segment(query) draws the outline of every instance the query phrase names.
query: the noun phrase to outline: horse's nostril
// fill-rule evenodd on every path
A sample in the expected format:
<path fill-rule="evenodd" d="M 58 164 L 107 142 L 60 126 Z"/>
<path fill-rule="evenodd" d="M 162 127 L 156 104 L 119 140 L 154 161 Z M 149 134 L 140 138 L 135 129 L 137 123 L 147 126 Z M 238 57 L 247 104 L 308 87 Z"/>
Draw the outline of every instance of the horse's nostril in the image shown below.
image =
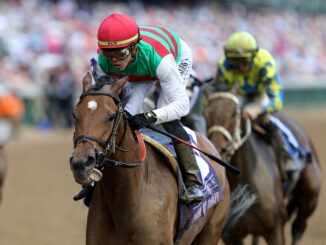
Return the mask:
<path fill-rule="evenodd" d="M 82 157 L 71 156 L 70 161 L 71 169 L 74 171 L 83 171 L 86 169 L 88 169 L 94 165 L 95 165 L 95 157 L 94 157 L 90 155 L 86 155 Z"/>
<path fill-rule="evenodd" d="M 94 164 L 95 162 L 95 157 L 91 156 L 87 156 L 87 159 L 85 163 L 86 166 L 90 166 Z"/>
<path fill-rule="evenodd" d="M 71 167 L 73 171 L 82 171 L 84 168 L 83 164 L 80 162 L 72 160 L 71 163 Z"/>

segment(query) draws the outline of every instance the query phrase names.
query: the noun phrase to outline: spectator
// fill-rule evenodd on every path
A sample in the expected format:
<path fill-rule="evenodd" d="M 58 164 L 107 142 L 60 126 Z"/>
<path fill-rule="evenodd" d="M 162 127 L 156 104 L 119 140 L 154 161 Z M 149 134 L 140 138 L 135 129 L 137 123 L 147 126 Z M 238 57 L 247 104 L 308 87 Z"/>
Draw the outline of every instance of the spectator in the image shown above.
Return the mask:
<path fill-rule="evenodd" d="M 18 77 L 14 74 L 19 74 L 20 78 L 15 80 L 15 89 L 25 98 L 28 105 L 26 112 L 33 124 L 40 117 L 38 109 L 30 109 L 41 96 L 41 88 L 46 82 L 48 76 L 47 72 L 61 64 L 68 57 L 73 77 L 81 77 L 87 66 L 89 58 L 94 56 L 96 48 L 96 25 L 105 16 L 110 13 L 117 12 L 129 14 L 138 22 L 161 26 L 168 26 L 186 39 L 191 47 L 198 76 L 206 79 L 214 75 L 216 64 L 222 55 L 221 48 L 223 41 L 235 30 L 249 31 L 256 37 L 259 43 L 264 43 L 266 48 L 273 53 L 286 86 L 292 83 L 311 84 L 326 76 L 326 51 L 323 47 L 326 39 L 326 17 L 322 14 L 310 16 L 294 12 L 265 9 L 258 12 L 247 12 L 244 6 L 241 11 L 220 9 L 218 5 L 198 5 L 194 8 L 176 5 L 172 8 L 145 6 L 139 2 L 115 3 L 96 1 L 89 5 L 87 9 L 78 7 L 77 1 L 72 0 L 50 1 L 29 0 L 5 1 L 0 3 L 0 9 L 3 14 L 0 17 L 0 54 L 2 58 L 0 72 L 5 77 L 4 81 L 11 87 L 12 81 L 11 77 Z M 23 65 L 25 73 L 20 72 Z"/>

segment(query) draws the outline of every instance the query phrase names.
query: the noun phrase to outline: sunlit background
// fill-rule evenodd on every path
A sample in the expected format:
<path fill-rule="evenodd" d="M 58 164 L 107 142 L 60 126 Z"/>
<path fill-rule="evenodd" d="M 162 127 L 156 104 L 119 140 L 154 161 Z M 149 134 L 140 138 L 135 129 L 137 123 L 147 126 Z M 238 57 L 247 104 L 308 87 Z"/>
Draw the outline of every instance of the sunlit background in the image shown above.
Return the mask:
<path fill-rule="evenodd" d="M 21 96 L 25 99 L 27 107 L 25 122 L 34 124 L 47 123 L 53 124 L 53 117 L 46 106 L 58 90 L 62 90 L 66 93 L 77 90 L 84 72 L 89 69 L 89 59 L 96 56 L 96 37 L 97 29 L 101 20 L 111 13 L 116 12 L 128 14 L 133 17 L 141 24 L 161 25 L 175 30 L 182 38 L 188 42 L 192 50 L 194 58 L 194 66 L 199 76 L 204 79 L 215 75 L 217 62 L 222 54 L 222 48 L 228 36 L 234 31 L 243 30 L 251 32 L 257 39 L 260 46 L 265 48 L 271 52 L 275 58 L 285 87 L 291 88 L 324 86 L 324 79 L 326 75 L 326 50 L 324 46 L 326 39 L 326 18 L 324 14 L 326 3 L 320 0 L 308 1 L 301 0 L 237 1 L 109 1 L 40 1 L 32 0 L 16 1 L 1 1 L 0 6 L 1 13 L 0 20 L 0 82 L 6 83 Z M 51 82 L 51 73 L 65 66 L 71 72 L 73 80 L 72 84 L 66 84 Z"/>
<path fill-rule="evenodd" d="M 326 14 L 326 0 L 256 0 L 238 1 L 234 0 L 214 1 L 203 0 L 125 1 L 65 0 L 60 1 L 12 0 L 0 2 L 0 84 L 5 85 L 23 99 L 25 107 L 23 122 L 26 127 L 35 131 L 22 132 L 9 148 L 8 158 L 9 164 L 4 199 L 0 207 L 0 245 L 33 244 L 44 245 L 55 244 L 66 245 L 84 244 L 84 234 L 86 209 L 81 203 L 75 204 L 70 197 L 78 190 L 69 171 L 68 160 L 72 147 L 72 130 L 71 108 L 79 96 L 82 76 L 91 69 L 89 59 L 96 56 L 97 44 L 96 35 L 99 24 L 107 15 L 116 12 L 130 15 L 140 24 L 157 25 L 167 27 L 177 32 L 191 47 L 194 58 L 194 67 L 201 79 L 209 78 L 215 75 L 218 60 L 223 54 L 223 46 L 228 36 L 235 31 L 248 31 L 255 36 L 260 46 L 270 51 L 275 59 L 286 91 L 285 108 L 290 108 L 293 114 L 302 120 L 308 118 L 308 125 L 319 131 L 312 133 L 315 138 L 326 129 L 325 124 L 313 121 L 319 119 L 326 120 L 322 113 L 325 109 L 316 106 L 326 104 Z M 317 239 L 311 240 L 310 245 L 321 244 L 325 234 L 320 234 L 320 230 L 310 229 L 310 236 L 317 235 Z M 324 227 L 323 221 L 316 220 L 315 227 Z M 42 136 L 49 136 L 50 142 Z M 45 218 L 38 220 L 37 215 Z M 63 237 L 55 233 L 60 231 Z M 303 114 L 303 109 L 310 112 Z M 42 151 L 41 146 L 48 147 Z M 49 180 L 52 184 L 46 187 Z"/>

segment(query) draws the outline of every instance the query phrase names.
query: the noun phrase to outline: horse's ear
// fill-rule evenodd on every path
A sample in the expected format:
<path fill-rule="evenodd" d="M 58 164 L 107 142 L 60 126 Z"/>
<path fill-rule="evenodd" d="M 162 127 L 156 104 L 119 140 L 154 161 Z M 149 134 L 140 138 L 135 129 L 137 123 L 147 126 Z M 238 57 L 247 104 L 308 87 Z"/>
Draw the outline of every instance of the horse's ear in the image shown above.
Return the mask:
<path fill-rule="evenodd" d="M 83 85 L 83 92 L 87 91 L 92 85 L 92 78 L 90 72 L 86 72 L 88 73 L 84 76 L 82 81 Z"/>
<path fill-rule="evenodd" d="M 128 76 L 125 76 L 119 79 L 114 83 L 112 87 L 112 91 L 117 95 L 119 95 L 123 87 L 126 83 L 128 80 Z"/>

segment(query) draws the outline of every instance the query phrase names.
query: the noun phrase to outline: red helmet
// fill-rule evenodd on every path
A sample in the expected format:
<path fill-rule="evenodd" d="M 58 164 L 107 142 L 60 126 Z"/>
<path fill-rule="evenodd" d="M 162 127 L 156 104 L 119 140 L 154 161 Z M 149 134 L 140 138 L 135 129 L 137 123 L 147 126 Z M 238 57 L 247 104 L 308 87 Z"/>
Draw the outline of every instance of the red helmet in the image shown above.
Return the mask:
<path fill-rule="evenodd" d="M 112 14 L 103 20 L 99 27 L 97 35 L 99 48 L 106 48 L 110 49 L 123 48 L 128 46 L 133 43 L 137 42 L 139 38 L 139 32 L 137 23 L 130 17 L 126 15 L 122 14 Z"/>

